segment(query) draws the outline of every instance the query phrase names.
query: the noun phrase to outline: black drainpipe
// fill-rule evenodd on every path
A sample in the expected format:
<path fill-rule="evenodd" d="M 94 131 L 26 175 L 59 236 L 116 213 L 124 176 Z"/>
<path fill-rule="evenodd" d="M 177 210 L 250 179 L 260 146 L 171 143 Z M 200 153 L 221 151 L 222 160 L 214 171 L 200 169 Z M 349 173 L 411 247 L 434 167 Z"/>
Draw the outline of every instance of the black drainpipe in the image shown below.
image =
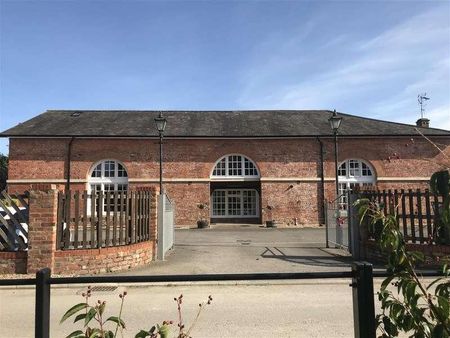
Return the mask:
<path fill-rule="evenodd" d="M 74 136 L 73 138 L 72 136 L 68 144 L 67 158 L 66 173 L 66 178 L 65 191 L 69 191 L 70 189 L 70 180 L 71 174 L 70 176 L 71 170 L 71 158 L 72 144 L 74 140 Z"/>
<path fill-rule="evenodd" d="M 320 198 L 322 207 L 321 210 L 321 215 L 320 215 L 322 220 L 325 221 L 325 195 L 324 191 L 325 187 L 324 180 L 324 162 L 323 143 L 318 136 L 317 138 L 318 143 L 319 141 L 320 151 L 320 177 L 321 181 Z"/>

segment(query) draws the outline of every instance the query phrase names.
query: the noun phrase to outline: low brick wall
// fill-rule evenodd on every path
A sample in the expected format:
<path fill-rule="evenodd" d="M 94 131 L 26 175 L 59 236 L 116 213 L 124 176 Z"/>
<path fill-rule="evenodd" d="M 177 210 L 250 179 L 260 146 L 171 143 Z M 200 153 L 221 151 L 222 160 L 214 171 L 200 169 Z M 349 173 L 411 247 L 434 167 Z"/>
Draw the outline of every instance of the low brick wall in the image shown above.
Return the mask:
<path fill-rule="evenodd" d="M 52 272 L 56 274 L 73 274 L 77 275 L 88 274 L 93 274 L 111 272 L 133 268 L 139 266 L 149 264 L 152 260 L 154 255 L 155 241 L 148 241 L 130 245 L 97 249 L 70 250 L 62 251 L 56 251 L 55 254 L 54 268 Z"/>
<path fill-rule="evenodd" d="M 25 251 L 19 251 L 15 252 L 0 252 L 0 274 L 13 274 L 18 273 L 22 274 L 27 272 L 27 259 L 28 253 Z"/>
<path fill-rule="evenodd" d="M 414 251 L 423 253 L 425 256 L 425 261 L 423 265 L 430 267 L 434 266 L 438 266 L 442 263 L 443 259 L 450 259 L 450 246 L 446 245 L 414 244 L 410 243 L 406 245 L 408 251 Z M 386 263 L 386 259 L 381 252 L 375 241 L 368 241 L 361 244 L 364 251 L 363 254 L 365 259 L 371 262 L 378 263 Z"/>

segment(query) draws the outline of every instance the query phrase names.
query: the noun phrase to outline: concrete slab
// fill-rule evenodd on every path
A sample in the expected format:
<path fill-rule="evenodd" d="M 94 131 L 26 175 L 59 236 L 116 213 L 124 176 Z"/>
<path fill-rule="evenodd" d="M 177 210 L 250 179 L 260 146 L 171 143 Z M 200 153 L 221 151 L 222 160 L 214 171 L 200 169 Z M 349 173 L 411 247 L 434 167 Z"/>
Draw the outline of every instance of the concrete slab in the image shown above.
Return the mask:
<path fill-rule="evenodd" d="M 311 228 L 299 229 L 272 229 L 253 227 L 221 227 L 217 228 L 192 230 L 175 230 L 175 247 L 167 256 L 165 261 L 152 262 L 149 266 L 124 272 L 119 272 L 118 274 L 138 275 L 173 274 L 237 273 L 284 272 L 339 271 L 350 269 L 351 258 L 340 255 L 338 251 L 325 249 L 325 234 L 324 229 Z"/>

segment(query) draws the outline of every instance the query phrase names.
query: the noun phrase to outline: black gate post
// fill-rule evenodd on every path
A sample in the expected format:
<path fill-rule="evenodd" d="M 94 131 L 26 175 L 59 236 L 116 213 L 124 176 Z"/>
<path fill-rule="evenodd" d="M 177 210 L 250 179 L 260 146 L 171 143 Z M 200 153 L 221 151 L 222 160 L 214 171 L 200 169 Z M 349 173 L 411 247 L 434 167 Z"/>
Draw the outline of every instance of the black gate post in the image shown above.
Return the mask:
<path fill-rule="evenodd" d="M 50 324 L 50 286 L 49 282 L 51 271 L 48 267 L 40 270 L 36 274 L 36 291 L 35 314 L 35 338 L 49 338 Z"/>
<path fill-rule="evenodd" d="M 354 262 L 352 265 L 352 272 L 353 276 L 352 280 L 353 308 L 354 326 L 355 338 L 376 338 L 376 333 L 374 300 L 373 275 L 372 264 L 365 262 Z"/>

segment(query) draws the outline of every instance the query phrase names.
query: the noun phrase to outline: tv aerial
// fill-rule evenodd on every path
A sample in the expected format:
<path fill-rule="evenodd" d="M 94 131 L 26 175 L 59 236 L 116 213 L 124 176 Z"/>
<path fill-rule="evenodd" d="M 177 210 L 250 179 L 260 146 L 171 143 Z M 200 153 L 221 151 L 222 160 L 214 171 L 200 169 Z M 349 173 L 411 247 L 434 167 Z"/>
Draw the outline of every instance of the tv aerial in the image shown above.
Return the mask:
<path fill-rule="evenodd" d="M 423 93 L 418 95 L 418 102 L 420 106 L 421 119 L 422 117 L 423 119 L 423 114 L 425 109 L 426 101 L 430 100 L 426 93 Z"/>

